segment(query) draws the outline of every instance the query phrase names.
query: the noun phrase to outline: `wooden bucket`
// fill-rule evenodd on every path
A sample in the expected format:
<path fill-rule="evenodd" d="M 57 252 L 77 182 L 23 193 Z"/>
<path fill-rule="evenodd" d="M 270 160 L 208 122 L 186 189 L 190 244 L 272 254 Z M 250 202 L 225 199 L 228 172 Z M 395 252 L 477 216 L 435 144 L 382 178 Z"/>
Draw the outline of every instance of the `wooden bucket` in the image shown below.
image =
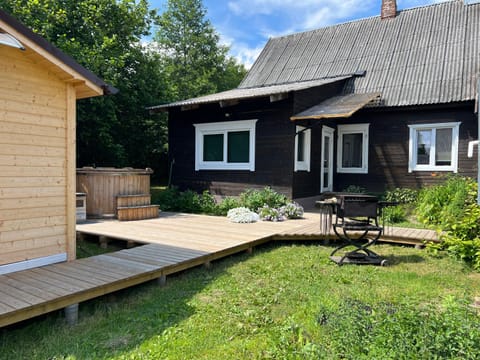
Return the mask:
<path fill-rule="evenodd" d="M 86 194 L 86 207 L 87 218 L 104 218 L 115 217 L 116 209 L 116 199 L 118 195 L 127 195 L 150 194 L 150 176 L 153 172 L 153 169 L 114 168 L 100 168 L 84 167 L 77 169 L 76 188 L 76 192 L 81 192 Z"/>

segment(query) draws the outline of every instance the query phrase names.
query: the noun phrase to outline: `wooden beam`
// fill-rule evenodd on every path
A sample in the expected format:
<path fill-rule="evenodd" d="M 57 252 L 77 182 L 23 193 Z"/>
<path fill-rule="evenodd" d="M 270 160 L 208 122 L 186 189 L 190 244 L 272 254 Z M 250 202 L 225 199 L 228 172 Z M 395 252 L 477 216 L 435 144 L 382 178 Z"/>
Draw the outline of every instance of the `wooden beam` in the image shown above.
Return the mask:
<path fill-rule="evenodd" d="M 288 93 L 282 93 L 278 94 L 270 95 L 270 101 L 271 103 L 276 102 L 287 99 L 289 97 Z"/>
<path fill-rule="evenodd" d="M 77 324 L 78 320 L 78 312 L 79 304 L 77 303 L 68 306 L 64 308 L 65 317 L 68 324 L 72 326 Z"/>
<path fill-rule="evenodd" d="M 192 105 L 187 105 L 181 106 L 181 111 L 187 111 L 197 109 L 199 108 L 199 104 L 190 104 Z"/>
<path fill-rule="evenodd" d="M 162 274 L 158 279 L 157 277 L 157 281 L 156 279 L 158 285 L 162 287 L 164 287 L 166 284 L 166 275 Z"/>
<path fill-rule="evenodd" d="M 239 104 L 240 101 L 237 99 L 233 99 L 235 100 L 224 100 L 219 102 L 221 108 L 223 108 L 236 105 Z"/>
<path fill-rule="evenodd" d="M 100 246 L 102 249 L 106 249 L 108 248 L 108 244 L 109 238 L 107 236 L 101 235 L 100 234 L 99 239 Z"/>
<path fill-rule="evenodd" d="M 67 177 L 66 192 L 67 231 L 66 235 L 67 257 L 69 262 L 76 258 L 76 92 L 74 86 L 67 84 L 66 101 L 66 160 L 65 164 Z"/>

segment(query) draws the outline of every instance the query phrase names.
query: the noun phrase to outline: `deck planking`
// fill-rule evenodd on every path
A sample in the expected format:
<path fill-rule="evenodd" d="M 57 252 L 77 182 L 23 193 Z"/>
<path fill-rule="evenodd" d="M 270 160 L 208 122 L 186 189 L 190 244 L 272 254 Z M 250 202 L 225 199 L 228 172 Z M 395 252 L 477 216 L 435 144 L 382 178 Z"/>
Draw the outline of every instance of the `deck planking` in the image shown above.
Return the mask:
<path fill-rule="evenodd" d="M 0 275 L 0 327 L 53 311 L 100 296 L 203 264 L 207 264 L 214 260 L 243 251 L 272 240 L 324 240 L 337 238 L 332 230 L 327 234 L 320 234 L 318 213 L 306 213 L 303 220 L 279 222 L 259 222 L 252 224 L 234 224 L 224 217 L 220 217 L 186 214 L 163 213 L 158 218 L 131 222 L 105 221 L 91 221 L 77 225 L 77 232 L 138 243 L 144 245 L 114 252 L 95 256 L 66 263 L 56 264 L 8 274 Z M 438 241 L 438 235 L 433 231 L 422 229 L 402 229 L 389 227 L 384 235 L 384 241 L 413 243 L 428 240 Z"/>
<path fill-rule="evenodd" d="M 163 265 L 167 264 L 171 266 L 177 264 L 176 260 L 161 261 L 156 265 L 147 264 L 138 256 L 132 259 L 127 259 L 116 258 L 115 255 L 106 254 L 67 263 L 56 264 L 34 269 L 26 270 L 0 276 L 0 326 L 4 326 L 90 299 L 162 276 Z M 118 252 L 128 254 L 129 249 Z M 155 247 L 155 245 L 146 245 L 146 247 Z"/>

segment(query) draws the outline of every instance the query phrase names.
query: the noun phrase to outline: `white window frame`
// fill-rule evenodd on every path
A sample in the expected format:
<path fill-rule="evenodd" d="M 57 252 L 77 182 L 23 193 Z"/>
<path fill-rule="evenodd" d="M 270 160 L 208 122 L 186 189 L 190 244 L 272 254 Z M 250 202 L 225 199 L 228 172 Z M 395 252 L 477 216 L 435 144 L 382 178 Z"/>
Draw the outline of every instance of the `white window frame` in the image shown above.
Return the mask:
<path fill-rule="evenodd" d="M 296 126 L 295 145 L 295 153 L 294 170 L 295 172 L 300 171 L 305 171 L 310 172 L 311 147 L 311 129 L 306 129 L 306 127 L 300 126 Z M 304 155 L 304 161 L 298 161 L 298 133 L 303 131 L 304 135 L 304 147 L 303 151 Z"/>
<path fill-rule="evenodd" d="M 451 171 L 457 174 L 458 170 L 458 156 L 459 134 L 459 129 L 461 122 L 451 122 L 447 123 L 442 123 L 422 124 L 408 125 L 409 129 L 409 167 L 408 169 L 409 173 L 416 171 Z M 452 129 L 452 147 L 451 151 L 452 157 L 451 165 L 435 165 L 436 129 L 444 129 L 447 128 Z M 432 139 L 432 146 L 430 150 L 430 163 L 426 165 L 421 165 L 417 164 L 416 150 L 417 148 L 417 132 L 420 130 L 433 130 Z"/>
<path fill-rule="evenodd" d="M 369 136 L 369 122 L 364 124 L 338 125 L 337 142 L 337 173 L 351 173 L 368 174 Z M 362 167 L 342 167 L 343 151 L 343 135 L 350 134 L 358 134 L 358 133 L 362 134 L 363 139 L 362 146 Z"/>
<path fill-rule="evenodd" d="M 333 190 L 333 168 L 334 164 L 333 160 L 334 154 L 334 135 L 335 129 L 324 125 L 322 128 L 321 153 L 320 183 L 320 193 L 331 191 Z M 328 182 L 329 186 L 325 187 L 324 181 L 325 165 L 325 138 L 330 137 L 330 141 L 328 153 L 329 157 L 328 162 L 329 165 L 327 169 L 328 173 Z"/>
<path fill-rule="evenodd" d="M 195 124 L 195 170 L 242 170 L 255 171 L 255 155 L 256 123 L 259 119 L 248 120 Z M 228 132 L 249 131 L 249 159 L 248 163 L 228 163 L 227 150 L 228 152 Z M 203 161 L 203 144 L 205 135 L 215 135 L 217 134 L 223 134 L 224 143 L 223 150 L 223 161 Z"/>

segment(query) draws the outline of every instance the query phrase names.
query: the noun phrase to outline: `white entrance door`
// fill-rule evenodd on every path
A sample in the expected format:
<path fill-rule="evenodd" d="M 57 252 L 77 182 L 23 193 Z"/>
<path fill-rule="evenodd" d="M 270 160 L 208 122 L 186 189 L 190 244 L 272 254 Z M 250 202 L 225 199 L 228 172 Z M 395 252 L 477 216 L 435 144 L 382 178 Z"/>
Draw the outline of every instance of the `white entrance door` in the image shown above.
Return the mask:
<path fill-rule="evenodd" d="M 333 155 L 334 133 L 334 129 L 326 126 L 322 126 L 321 157 L 321 167 L 320 180 L 321 178 L 320 191 L 321 193 L 331 191 L 333 190 Z"/>

